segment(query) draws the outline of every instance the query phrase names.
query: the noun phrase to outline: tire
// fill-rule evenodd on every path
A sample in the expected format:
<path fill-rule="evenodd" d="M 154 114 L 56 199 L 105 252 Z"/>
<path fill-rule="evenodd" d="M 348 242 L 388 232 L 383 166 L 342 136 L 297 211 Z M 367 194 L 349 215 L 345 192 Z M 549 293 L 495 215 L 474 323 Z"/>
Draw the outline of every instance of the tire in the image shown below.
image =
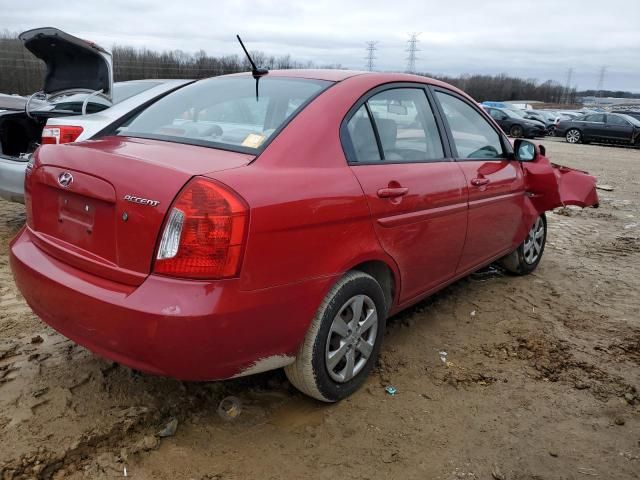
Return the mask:
<path fill-rule="evenodd" d="M 541 260 L 546 242 L 547 230 L 547 225 L 546 216 L 543 214 L 537 218 L 524 241 L 510 254 L 502 258 L 499 263 L 506 271 L 514 275 L 525 275 L 534 271 L 537 267 Z"/>
<path fill-rule="evenodd" d="M 568 143 L 575 144 L 580 143 L 582 140 L 582 134 L 579 129 L 572 128 L 567 131 L 565 135 L 565 138 Z"/>
<path fill-rule="evenodd" d="M 509 134 L 511 137 L 518 138 L 522 137 L 524 134 L 523 126 L 522 128 L 520 125 L 514 125 L 509 129 Z"/>
<path fill-rule="evenodd" d="M 384 294 L 380 285 L 371 275 L 358 271 L 350 271 L 345 274 L 332 288 L 322 302 L 298 351 L 294 363 L 285 367 L 285 373 L 290 382 L 299 390 L 306 395 L 325 402 L 336 402 L 349 396 L 360 387 L 374 366 L 378 355 L 384 334 L 387 311 Z M 356 331 L 354 316 L 359 304 L 361 313 Z M 330 358 L 338 359 L 332 366 Z"/>

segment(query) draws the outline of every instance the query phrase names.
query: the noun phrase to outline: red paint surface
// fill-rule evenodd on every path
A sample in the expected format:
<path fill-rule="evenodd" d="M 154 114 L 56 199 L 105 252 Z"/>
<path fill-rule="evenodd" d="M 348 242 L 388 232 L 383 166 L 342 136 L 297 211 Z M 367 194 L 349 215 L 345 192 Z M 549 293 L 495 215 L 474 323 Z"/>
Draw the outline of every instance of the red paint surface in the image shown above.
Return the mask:
<path fill-rule="evenodd" d="M 323 297 L 342 273 L 364 262 L 377 261 L 389 267 L 395 282 L 392 314 L 514 249 L 523 239 L 537 214 L 563 204 L 597 204 L 594 177 L 569 169 L 554 169 L 544 156 L 523 164 L 512 160 L 390 164 L 348 166 L 340 141 L 339 126 L 352 105 L 368 90 L 389 82 L 421 82 L 459 91 L 438 81 L 401 74 L 365 74 L 299 71 L 272 73 L 339 81 L 307 106 L 256 159 L 250 155 L 166 142 L 115 137 L 69 145 L 44 146 L 36 153 L 34 170 L 27 177 L 29 223 L 11 244 L 11 265 L 19 288 L 35 312 L 56 330 L 100 355 L 144 371 L 191 380 L 227 379 L 269 355 L 294 355 Z M 236 192 L 249 206 L 249 225 L 240 273 L 236 278 L 214 281 L 176 279 L 151 273 L 154 254 L 166 215 L 179 191 L 194 175 L 212 178 Z M 70 171 L 78 180 L 66 189 L 55 181 L 61 171 Z M 124 201 L 124 194 L 161 202 L 155 207 Z"/>

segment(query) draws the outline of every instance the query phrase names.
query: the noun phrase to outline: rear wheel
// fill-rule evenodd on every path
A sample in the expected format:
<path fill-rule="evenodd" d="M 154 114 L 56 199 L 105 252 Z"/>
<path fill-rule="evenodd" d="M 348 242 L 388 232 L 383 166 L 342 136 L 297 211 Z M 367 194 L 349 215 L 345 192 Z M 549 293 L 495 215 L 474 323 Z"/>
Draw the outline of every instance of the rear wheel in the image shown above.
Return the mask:
<path fill-rule="evenodd" d="M 534 271 L 537 267 L 542 257 L 546 241 L 547 224 L 545 215 L 544 214 L 536 219 L 525 239 L 516 250 L 499 261 L 500 265 L 510 273 L 517 275 L 525 275 Z"/>
<path fill-rule="evenodd" d="M 513 125 L 510 129 L 509 133 L 511 137 L 518 138 L 522 137 L 524 133 L 523 128 L 519 125 Z"/>
<path fill-rule="evenodd" d="M 387 310 L 382 289 L 377 281 L 369 275 L 358 271 L 350 271 L 334 285 L 320 306 L 303 343 L 297 353 L 295 362 L 285 368 L 285 373 L 292 384 L 302 392 L 316 399 L 327 402 L 335 402 L 349 396 L 361 386 L 375 364 L 384 332 L 386 315 Z"/>
<path fill-rule="evenodd" d="M 567 142 L 573 144 L 579 143 L 582 139 L 582 135 L 580 131 L 576 129 L 571 129 L 566 132 L 566 133 L 565 137 Z"/>

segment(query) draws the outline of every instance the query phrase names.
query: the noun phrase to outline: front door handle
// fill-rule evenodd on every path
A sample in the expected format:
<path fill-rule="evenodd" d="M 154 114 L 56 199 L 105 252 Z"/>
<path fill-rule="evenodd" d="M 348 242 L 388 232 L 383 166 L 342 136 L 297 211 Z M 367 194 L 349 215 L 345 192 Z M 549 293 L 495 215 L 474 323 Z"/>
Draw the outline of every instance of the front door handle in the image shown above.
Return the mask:
<path fill-rule="evenodd" d="M 487 178 L 475 178 L 471 180 L 471 184 L 474 186 L 484 186 L 488 184 L 489 184 L 490 180 Z"/>
<path fill-rule="evenodd" d="M 409 189 L 405 187 L 390 187 L 386 188 L 382 188 L 377 191 L 377 196 L 380 198 L 394 198 L 403 196 L 408 193 Z"/>

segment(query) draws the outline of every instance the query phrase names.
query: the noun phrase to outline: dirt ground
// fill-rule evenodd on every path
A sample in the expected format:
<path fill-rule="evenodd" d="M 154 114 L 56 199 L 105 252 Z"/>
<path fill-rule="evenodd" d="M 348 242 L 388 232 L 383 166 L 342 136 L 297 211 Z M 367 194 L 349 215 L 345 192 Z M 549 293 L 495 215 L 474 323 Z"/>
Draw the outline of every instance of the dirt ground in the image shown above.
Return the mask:
<path fill-rule="evenodd" d="M 514 279 L 492 270 L 461 280 L 434 297 L 391 319 L 378 368 L 358 394 L 336 405 L 324 405 L 301 396 L 279 371 L 229 382 L 190 384 L 139 374 L 96 357 L 47 328 L 30 311 L 14 286 L 7 259 L 7 243 L 24 222 L 23 206 L 0 202 L 0 478 L 111 478 L 127 476 L 140 479 L 288 479 L 292 478 L 361 479 L 384 478 L 419 479 L 640 479 L 640 275 L 640 150 L 568 143 L 549 138 L 543 142 L 554 162 L 590 171 L 615 190 L 600 192 L 601 208 L 549 213 L 549 237 L 543 261 L 535 274 Z M 220 400 L 230 394 L 240 400 L 242 410 L 234 419 L 224 418 L 217 411 Z M 177 423 L 175 435 L 159 437 L 158 432 Z M 398 389 L 394 397 L 384 391 L 389 384 Z"/>

